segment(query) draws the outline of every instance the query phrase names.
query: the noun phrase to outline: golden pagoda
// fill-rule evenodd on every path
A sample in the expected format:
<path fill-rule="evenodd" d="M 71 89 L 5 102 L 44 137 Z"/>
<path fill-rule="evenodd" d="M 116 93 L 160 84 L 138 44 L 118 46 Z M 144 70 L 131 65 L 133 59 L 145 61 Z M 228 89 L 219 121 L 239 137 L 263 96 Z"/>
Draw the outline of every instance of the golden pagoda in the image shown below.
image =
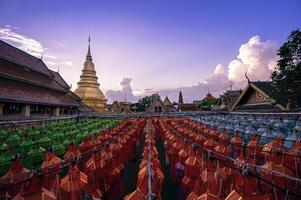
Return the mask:
<path fill-rule="evenodd" d="M 82 73 L 80 77 L 80 81 L 77 84 L 78 86 L 75 92 L 82 100 L 84 104 L 85 104 L 91 108 L 96 112 L 100 113 L 104 113 L 105 111 L 105 106 L 106 100 L 104 95 L 102 91 L 100 90 L 98 80 L 92 59 L 90 48 L 90 36 L 89 39 L 88 52 L 86 58 L 82 72 Z"/>

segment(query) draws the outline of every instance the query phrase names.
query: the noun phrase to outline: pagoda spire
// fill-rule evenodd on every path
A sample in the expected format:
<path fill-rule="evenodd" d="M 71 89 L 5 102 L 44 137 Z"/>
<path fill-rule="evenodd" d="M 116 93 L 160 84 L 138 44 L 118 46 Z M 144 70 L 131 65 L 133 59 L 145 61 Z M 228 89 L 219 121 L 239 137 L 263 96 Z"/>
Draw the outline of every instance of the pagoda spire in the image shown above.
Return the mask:
<path fill-rule="evenodd" d="M 90 40 L 90 36 L 89 34 L 88 43 L 88 52 L 86 58 L 87 59 L 91 59 L 92 61 L 92 57 L 90 48 L 90 44 L 91 38 Z"/>
<path fill-rule="evenodd" d="M 179 92 L 179 97 L 178 102 L 179 104 L 183 104 L 184 103 L 183 100 L 183 96 L 181 90 Z"/>
<path fill-rule="evenodd" d="M 77 82 L 78 87 L 76 88 L 75 93 L 82 99 L 83 103 L 87 105 L 95 111 L 99 113 L 103 113 L 106 101 L 105 97 L 103 93 L 99 88 L 100 84 L 99 84 L 94 65 L 92 58 L 90 47 L 90 43 L 91 39 L 89 34 L 88 43 L 88 50 L 86 58 L 80 79 L 78 83 Z"/>

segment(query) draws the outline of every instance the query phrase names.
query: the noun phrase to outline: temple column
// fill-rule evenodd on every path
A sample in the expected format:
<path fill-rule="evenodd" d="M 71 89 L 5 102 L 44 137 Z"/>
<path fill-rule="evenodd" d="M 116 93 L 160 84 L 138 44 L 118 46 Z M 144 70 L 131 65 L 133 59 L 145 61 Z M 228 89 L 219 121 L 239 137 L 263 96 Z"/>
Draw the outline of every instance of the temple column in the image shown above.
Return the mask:
<path fill-rule="evenodd" d="M 30 117 L 30 105 L 23 105 L 21 108 L 21 112 L 22 116 L 26 117 Z"/>
<path fill-rule="evenodd" d="M 54 111 L 53 115 L 54 113 L 54 116 L 58 117 L 60 114 L 60 107 L 55 107 Z"/>
<path fill-rule="evenodd" d="M 4 103 L 0 103 L 0 117 L 4 115 L 3 114 Z"/>

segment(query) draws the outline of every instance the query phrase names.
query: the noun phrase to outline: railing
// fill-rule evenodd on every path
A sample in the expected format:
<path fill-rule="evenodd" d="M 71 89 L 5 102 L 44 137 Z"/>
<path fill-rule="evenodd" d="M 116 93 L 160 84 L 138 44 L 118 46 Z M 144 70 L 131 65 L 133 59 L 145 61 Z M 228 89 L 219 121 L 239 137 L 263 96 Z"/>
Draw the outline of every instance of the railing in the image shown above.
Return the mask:
<path fill-rule="evenodd" d="M 263 112 L 259 113 L 247 112 L 237 112 L 215 111 L 202 111 L 184 112 L 173 112 L 151 113 L 144 112 L 142 113 L 133 113 L 115 114 L 107 113 L 109 114 L 86 113 L 82 113 L 73 115 L 57 116 L 59 117 L 53 116 L 35 116 L 31 118 L 12 118 L 0 117 L 0 127 L 11 127 L 15 126 L 19 124 L 36 124 L 44 122 L 65 119 L 74 119 L 79 118 L 77 119 L 94 118 L 125 118 L 148 117 L 171 116 L 196 117 L 206 115 L 237 115 L 244 116 L 242 115 L 249 116 L 263 116 L 277 118 L 287 118 L 296 120 L 301 119 L 301 112 L 297 113 L 298 112 L 290 113 L 287 112 L 283 113 L 267 113 Z"/>

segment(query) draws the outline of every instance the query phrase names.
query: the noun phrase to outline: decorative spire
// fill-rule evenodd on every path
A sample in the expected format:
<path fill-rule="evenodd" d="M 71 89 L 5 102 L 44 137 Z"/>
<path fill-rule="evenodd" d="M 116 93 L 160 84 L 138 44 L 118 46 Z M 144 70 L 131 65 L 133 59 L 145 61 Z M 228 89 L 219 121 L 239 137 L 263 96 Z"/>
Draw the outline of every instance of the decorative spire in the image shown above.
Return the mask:
<path fill-rule="evenodd" d="M 181 90 L 180 89 L 178 102 L 179 104 L 183 104 L 184 102 L 183 103 L 183 98 Z"/>
<path fill-rule="evenodd" d="M 91 38 L 90 40 L 90 36 L 89 34 L 88 43 L 88 52 L 86 57 L 90 59 L 92 59 L 90 48 L 90 44 Z"/>

